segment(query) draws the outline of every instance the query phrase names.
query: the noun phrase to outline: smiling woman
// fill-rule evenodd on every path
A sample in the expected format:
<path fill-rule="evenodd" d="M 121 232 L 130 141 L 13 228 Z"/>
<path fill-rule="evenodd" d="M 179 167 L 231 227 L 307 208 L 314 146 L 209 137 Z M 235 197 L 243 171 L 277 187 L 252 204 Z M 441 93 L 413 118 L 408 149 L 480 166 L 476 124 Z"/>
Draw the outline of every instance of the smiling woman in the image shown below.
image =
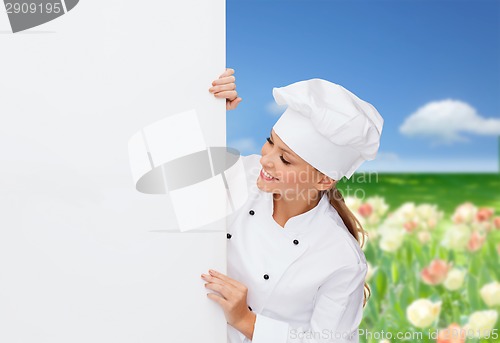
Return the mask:
<path fill-rule="evenodd" d="M 278 104 L 288 106 L 273 128 L 259 155 L 243 156 L 250 196 L 245 205 L 228 219 L 228 275 L 217 273 L 202 277 L 207 281 L 206 287 L 218 292 L 208 296 L 223 307 L 228 323 L 228 339 L 230 343 L 251 341 L 255 343 L 318 342 L 326 339 L 330 342 L 359 342 L 358 329 L 369 290 L 365 282 L 367 263 L 362 249 L 365 233 L 359 222 L 346 206 L 336 186 L 338 180 L 345 176 L 349 178 L 363 161 L 374 159 L 378 150 L 383 121 L 376 109 L 341 86 L 320 78 L 298 82 L 282 88 L 274 88 L 273 94 Z M 216 94 L 235 88 L 234 70 L 228 69 L 210 90 Z M 228 107 L 237 100 L 237 94 L 227 94 Z"/>
<path fill-rule="evenodd" d="M 332 188 L 335 184 L 334 180 L 323 174 L 293 152 L 280 138 L 272 129 L 270 136 L 274 139 L 267 138 L 267 143 L 262 146 L 260 163 L 262 166 L 262 172 L 257 180 L 257 185 L 259 189 L 265 192 L 270 192 L 274 194 L 274 203 L 275 209 L 273 218 L 283 226 L 289 218 L 304 212 L 316 206 L 320 199 L 320 192 Z"/>

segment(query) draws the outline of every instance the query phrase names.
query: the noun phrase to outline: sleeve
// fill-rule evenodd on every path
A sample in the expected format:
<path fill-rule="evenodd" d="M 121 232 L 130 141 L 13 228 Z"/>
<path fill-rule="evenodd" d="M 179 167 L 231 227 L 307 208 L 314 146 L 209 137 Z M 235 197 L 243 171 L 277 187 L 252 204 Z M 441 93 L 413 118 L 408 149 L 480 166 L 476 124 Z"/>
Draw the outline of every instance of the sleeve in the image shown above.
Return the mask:
<path fill-rule="evenodd" d="M 294 327 L 288 323 L 259 314 L 257 314 L 252 341 L 245 339 L 245 343 L 249 342 L 258 343 L 296 343 L 355 342 L 359 342 L 358 328 L 362 318 L 363 311 L 364 284 L 367 271 L 367 263 L 362 263 L 343 267 L 334 272 L 318 290 L 315 299 L 314 307 L 308 329 L 304 331 L 303 327 Z"/>

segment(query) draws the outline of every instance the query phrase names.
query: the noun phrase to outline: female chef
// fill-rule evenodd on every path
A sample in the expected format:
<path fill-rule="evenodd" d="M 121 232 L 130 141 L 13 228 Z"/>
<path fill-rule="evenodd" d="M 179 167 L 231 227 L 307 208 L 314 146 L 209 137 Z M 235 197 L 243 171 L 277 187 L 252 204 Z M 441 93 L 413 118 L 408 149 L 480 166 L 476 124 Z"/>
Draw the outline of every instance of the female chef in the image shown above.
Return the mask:
<path fill-rule="evenodd" d="M 365 282 L 367 263 L 362 249 L 365 233 L 359 222 L 346 206 L 335 184 L 345 175 L 348 179 L 364 161 L 374 159 L 378 149 L 383 123 L 383 119 L 374 107 L 341 86 L 322 79 L 310 79 L 272 90 L 277 104 L 288 106 L 272 129 L 259 155 L 242 156 L 247 178 L 249 197 L 246 203 L 228 219 L 227 249 L 228 259 L 227 275 L 213 270 L 201 275 L 207 289 L 213 290 L 206 295 L 222 307 L 228 324 L 228 342 L 278 343 L 333 342 L 359 342 L 358 329 L 367 299 L 365 289 L 371 294 Z M 236 92 L 234 70 L 228 68 L 208 89 L 218 98 L 226 98 L 226 109 L 234 109 L 242 100 Z"/>

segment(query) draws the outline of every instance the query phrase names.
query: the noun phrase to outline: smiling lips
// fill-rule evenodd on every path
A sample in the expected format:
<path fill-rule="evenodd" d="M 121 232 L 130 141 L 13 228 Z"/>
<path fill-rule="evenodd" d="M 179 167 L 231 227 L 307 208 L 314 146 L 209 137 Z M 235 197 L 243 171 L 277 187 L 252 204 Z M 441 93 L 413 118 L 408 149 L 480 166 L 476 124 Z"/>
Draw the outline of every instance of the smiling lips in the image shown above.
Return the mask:
<path fill-rule="evenodd" d="M 260 172 L 261 177 L 267 181 L 277 180 L 278 179 L 274 177 L 268 173 L 263 169 L 261 169 L 261 174 Z"/>

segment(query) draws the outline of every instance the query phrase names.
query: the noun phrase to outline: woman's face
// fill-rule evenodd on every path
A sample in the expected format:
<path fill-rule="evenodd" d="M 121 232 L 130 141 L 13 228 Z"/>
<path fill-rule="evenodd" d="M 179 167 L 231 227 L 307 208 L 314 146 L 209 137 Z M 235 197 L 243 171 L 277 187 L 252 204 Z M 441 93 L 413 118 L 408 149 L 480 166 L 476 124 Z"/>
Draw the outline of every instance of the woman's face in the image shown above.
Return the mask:
<path fill-rule="evenodd" d="M 267 139 L 261 150 L 262 157 L 260 161 L 262 169 L 257 180 L 257 187 L 263 191 L 279 194 L 289 200 L 294 200 L 300 198 L 305 200 L 309 199 L 314 195 L 318 195 L 318 191 L 327 189 L 331 187 L 334 181 L 317 170 L 293 152 L 278 136 L 272 129 L 271 134 Z M 267 174 L 272 176 L 270 179 Z"/>

